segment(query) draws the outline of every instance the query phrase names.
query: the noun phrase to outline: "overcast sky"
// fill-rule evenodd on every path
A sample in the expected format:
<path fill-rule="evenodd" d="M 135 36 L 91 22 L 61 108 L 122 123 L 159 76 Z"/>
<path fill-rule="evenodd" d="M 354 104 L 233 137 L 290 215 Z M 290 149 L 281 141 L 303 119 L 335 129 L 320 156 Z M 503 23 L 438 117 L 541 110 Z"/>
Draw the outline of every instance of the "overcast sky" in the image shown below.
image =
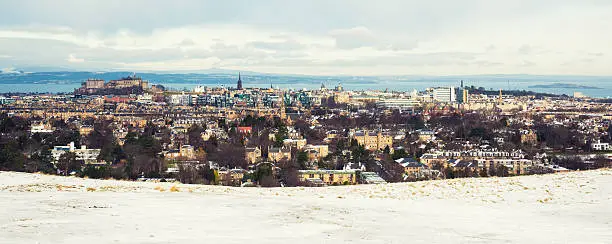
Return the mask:
<path fill-rule="evenodd" d="M 542 74 L 612 75 L 612 1 L 606 0 L 406 0 L 348 0 L 344 1 L 322 0 L 295 1 L 283 0 L 224 0 L 220 1 L 104 0 L 22 0 L 0 2 L 0 67 L 63 67 L 80 70 L 181 71 L 194 71 L 214 68 L 276 73 L 342 75 L 387 75 Z"/>

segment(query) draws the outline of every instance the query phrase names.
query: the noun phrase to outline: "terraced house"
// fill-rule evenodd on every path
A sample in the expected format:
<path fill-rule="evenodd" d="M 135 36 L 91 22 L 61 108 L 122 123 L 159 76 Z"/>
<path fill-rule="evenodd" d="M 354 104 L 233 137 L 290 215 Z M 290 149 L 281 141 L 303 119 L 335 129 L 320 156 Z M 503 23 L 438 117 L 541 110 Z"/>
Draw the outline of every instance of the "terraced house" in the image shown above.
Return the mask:
<path fill-rule="evenodd" d="M 324 184 L 328 185 L 339 184 L 357 184 L 357 170 L 299 170 L 298 175 L 299 181 L 305 184 Z"/>

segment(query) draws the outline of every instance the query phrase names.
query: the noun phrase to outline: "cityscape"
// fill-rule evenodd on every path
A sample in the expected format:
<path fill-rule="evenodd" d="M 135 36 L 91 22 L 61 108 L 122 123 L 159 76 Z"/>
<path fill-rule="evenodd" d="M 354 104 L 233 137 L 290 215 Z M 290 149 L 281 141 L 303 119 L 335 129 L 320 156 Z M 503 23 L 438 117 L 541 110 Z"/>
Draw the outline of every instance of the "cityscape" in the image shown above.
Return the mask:
<path fill-rule="evenodd" d="M 60 175 L 75 175 L 91 178 L 107 178 L 239 186 L 316 186 L 381 183 L 444 179 L 554 173 L 610 167 L 611 135 L 612 104 L 606 99 L 589 98 L 579 94 L 570 97 L 521 91 L 496 91 L 466 86 L 459 80 L 456 87 L 433 87 L 420 91 L 401 92 L 385 90 L 347 91 L 341 84 L 328 88 L 323 84 L 315 90 L 244 87 L 240 72 L 234 87 L 214 87 L 198 86 L 189 91 L 166 90 L 163 86 L 149 83 L 135 74 L 114 80 L 88 79 L 70 95 L 41 94 L 1 97 L 4 138 L 18 143 L 4 144 L 5 151 L 22 151 L 20 155 L 6 154 L 3 169 L 32 172 L 42 171 Z"/>
<path fill-rule="evenodd" d="M 127 1 L 118 6 L 100 1 L 82 3 L 60 0 L 57 7 L 69 9 L 74 16 L 43 1 L 32 1 L 38 8 L 22 3 L 0 3 L 0 50 L 0 135 L 0 209 L 0 243 L 195 243 L 206 242 L 245 243 L 612 243 L 610 213 L 612 206 L 612 80 L 606 29 L 611 26 L 608 3 L 560 3 L 554 7 L 544 3 L 455 3 L 440 0 L 435 4 L 391 0 L 375 4 L 359 1 L 292 3 L 231 1 L 224 3 L 185 1 L 178 3 Z M 130 18 L 96 21 L 78 17 L 93 11 L 100 16 L 116 13 L 119 6 Z M 575 36 L 570 38 L 565 29 L 556 28 L 560 20 Z M 235 17 L 224 16 L 234 9 Z"/>

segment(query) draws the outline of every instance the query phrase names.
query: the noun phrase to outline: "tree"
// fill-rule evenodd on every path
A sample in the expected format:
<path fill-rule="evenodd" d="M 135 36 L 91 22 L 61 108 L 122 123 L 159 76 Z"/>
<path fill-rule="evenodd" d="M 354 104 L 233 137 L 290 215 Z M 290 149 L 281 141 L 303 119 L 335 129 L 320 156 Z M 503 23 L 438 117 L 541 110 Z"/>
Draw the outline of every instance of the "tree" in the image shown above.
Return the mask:
<path fill-rule="evenodd" d="M 482 177 L 488 177 L 487 173 L 487 169 L 486 168 L 482 168 L 484 169 L 479 170 L 479 176 Z"/>
<path fill-rule="evenodd" d="M 401 148 L 402 149 L 395 150 L 391 156 L 393 160 L 398 160 L 396 159 L 405 158 L 409 156 L 405 150 L 405 149 Z"/>
<path fill-rule="evenodd" d="M 203 148 L 205 143 L 201 135 L 204 131 L 204 127 L 194 124 L 189 129 L 187 133 L 188 135 L 188 143 L 196 149 Z"/>
<path fill-rule="evenodd" d="M 0 170 L 19 171 L 24 171 L 24 167 L 25 159 L 24 155 L 19 151 L 21 151 L 19 147 L 18 142 L 14 141 L 10 141 L 4 144 L 0 144 Z"/>
<path fill-rule="evenodd" d="M 505 166 L 501 164 L 499 164 L 497 165 L 496 174 L 497 172 L 496 176 L 501 177 L 508 177 L 509 175 L 508 168 Z"/>
<path fill-rule="evenodd" d="M 263 163 L 257 166 L 257 168 L 253 174 L 253 179 L 257 182 L 258 182 L 260 186 L 267 187 L 273 187 L 278 185 L 278 182 L 275 180 L 273 172 L 273 165 L 269 163 Z"/>
<path fill-rule="evenodd" d="M 177 180 L 184 184 L 193 184 L 198 181 L 198 176 L 194 168 L 183 164 L 178 164 L 178 169 Z"/>
<path fill-rule="evenodd" d="M 381 177 L 387 181 L 388 182 L 402 182 L 405 171 L 404 167 L 399 164 L 396 162 L 387 159 L 380 162 L 382 167 L 382 172 Z"/>
<path fill-rule="evenodd" d="M 208 160 L 213 161 L 217 163 L 222 167 L 235 168 L 240 168 L 245 169 L 248 167 L 248 163 L 245 157 L 246 154 L 245 149 L 242 145 L 236 144 L 221 144 L 216 150 L 212 151 L 208 151 Z"/>
<path fill-rule="evenodd" d="M 57 168 L 61 171 L 62 175 L 66 176 L 72 172 L 79 171 L 80 171 L 81 167 L 81 165 L 76 159 L 76 154 L 72 152 L 64 152 L 60 157 L 57 163 Z"/>
<path fill-rule="evenodd" d="M 367 161 L 370 155 L 369 156 L 369 151 L 366 150 L 363 145 L 359 145 L 355 147 L 354 147 L 351 153 L 352 157 L 352 162 L 355 163 L 363 162 Z"/>
<path fill-rule="evenodd" d="M 280 170 L 280 179 L 284 184 L 284 186 L 288 186 L 293 187 L 298 185 L 299 183 L 298 172 L 299 166 L 296 162 L 287 160 L 282 160 L 278 163 Z"/>
<path fill-rule="evenodd" d="M 599 155 L 594 158 L 594 168 L 598 169 L 601 168 L 607 168 L 612 167 L 612 161 L 603 155 Z"/>
<path fill-rule="evenodd" d="M 158 158 L 158 155 L 161 151 L 161 144 L 151 135 L 143 135 L 137 136 L 134 134 L 128 138 L 126 135 L 126 141 L 124 145 L 124 150 L 127 161 L 126 169 L 130 178 L 134 179 L 143 174 L 147 177 L 158 177 L 161 173 L 163 166 L 163 161 Z"/>
<path fill-rule="evenodd" d="M 344 139 L 340 139 L 337 141 L 336 148 L 336 152 L 341 152 L 346 149 L 346 141 Z"/>
<path fill-rule="evenodd" d="M 41 172 L 49 174 L 55 173 L 54 167 L 52 163 L 52 156 L 49 149 L 44 147 L 38 152 L 33 154 L 27 162 L 25 168 L 25 172 Z"/>
<path fill-rule="evenodd" d="M 389 155 L 390 153 L 390 148 L 388 145 L 384 148 L 383 152 L 385 155 Z"/>
<path fill-rule="evenodd" d="M 308 155 L 307 153 L 303 151 L 299 151 L 298 153 L 297 151 L 297 155 L 296 157 L 298 166 L 303 169 L 307 168 L 306 166 L 308 162 Z"/>
<path fill-rule="evenodd" d="M 275 147 L 280 147 L 283 145 L 283 141 L 288 138 L 288 131 L 285 125 L 278 127 L 278 131 L 275 135 Z"/>
<path fill-rule="evenodd" d="M 107 165 L 100 166 L 92 165 L 86 165 L 81 173 L 81 176 L 90 178 L 95 179 L 102 179 L 109 178 L 111 175 L 111 168 Z"/>

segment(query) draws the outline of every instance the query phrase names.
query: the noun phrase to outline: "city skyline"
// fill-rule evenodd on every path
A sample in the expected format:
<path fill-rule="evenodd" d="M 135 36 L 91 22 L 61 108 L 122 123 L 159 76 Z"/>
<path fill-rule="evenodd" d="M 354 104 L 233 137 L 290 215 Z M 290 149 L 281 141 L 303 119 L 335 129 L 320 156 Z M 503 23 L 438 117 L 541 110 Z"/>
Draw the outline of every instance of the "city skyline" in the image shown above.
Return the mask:
<path fill-rule="evenodd" d="M 436 1 L 425 3 L 414 1 L 388 1 L 381 3 L 366 1 L 311 1 L 304 3 L 277 1 L 260 1 L 256 3 L 244 1 L 181 1 L 177 4 L 160 1 L 131 1 L 119 4 L 100 1 L 81 2 L 77 1 L 33 1 L 0 3 L 0 68 L 7 71 L 29 67 L 58 67 L 74 70 L 180 72 L 213 69 L 246 70 L 265 73 L 321 75 L 451 75 L 476 74 L 604 75 L 612 75 L 607 67 L 612 65 L 608 43 L 612 42 L 612 36 L 604 31 L 612 27 L 612 3 L 604 1 L 577 2 L 571 1 L 521 1 L 489 3 L 475 0 L 462 2 Z"/>

